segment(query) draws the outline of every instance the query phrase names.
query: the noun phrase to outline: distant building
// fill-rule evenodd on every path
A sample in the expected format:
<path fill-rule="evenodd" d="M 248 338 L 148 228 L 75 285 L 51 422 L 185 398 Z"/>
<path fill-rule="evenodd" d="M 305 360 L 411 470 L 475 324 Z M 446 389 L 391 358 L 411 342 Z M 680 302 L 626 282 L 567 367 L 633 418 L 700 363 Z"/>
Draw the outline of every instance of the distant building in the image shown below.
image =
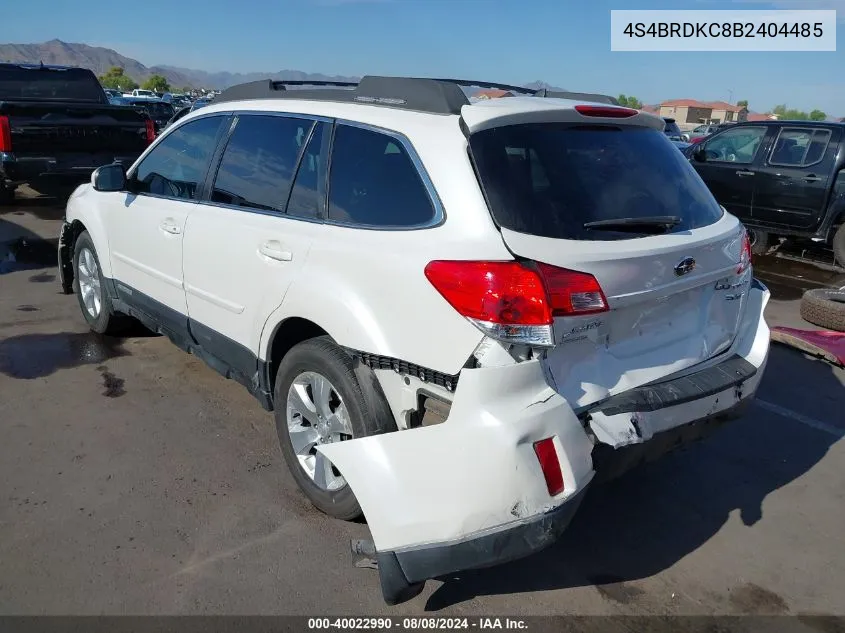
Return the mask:
<path fill-rule="evenodd" d="M 498 89 L 481 90 L 475 95 L 475 99 L 484 100 L 507 97 L 513 97 L 514 95 L 512 92 Z"/>
<path fill-rule="evenodd" d="M 660 114 L 660 105 L 644 105 L 641 110 L 647 113 L 659 116 Z"/>
<path fill-rule="evenodd" d="M 679 123 L 697 124 L 715 122 L 736 122 L 746 120 L 748 113 L 746 108 L 720 101 L 712 102 L 703 102 L 691 99 L 678 99 L 664 102 L 660 104 L 660 117 L 673 118 Z"/>
<path fill-rule="evenodd" d="M 719 122 L 737 122 L 746 120 L 748 112 L 746 108 L 734 105 L 721 101 L 707 102 L 705 105 L 711 108 L 711 113 L 710 118 L 714 120 L 719 120 Z"/>

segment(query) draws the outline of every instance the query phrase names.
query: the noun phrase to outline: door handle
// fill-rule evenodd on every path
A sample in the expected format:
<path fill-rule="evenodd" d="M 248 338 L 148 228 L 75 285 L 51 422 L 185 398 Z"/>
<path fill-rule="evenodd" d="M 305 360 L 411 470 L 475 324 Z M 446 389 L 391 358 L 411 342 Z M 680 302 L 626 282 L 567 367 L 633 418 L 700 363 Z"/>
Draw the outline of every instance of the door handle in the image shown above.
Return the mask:
<path fill-rule="evenodd" d="M 754 176 L 756 172 L 750 171 L 738 170 L 737 172 L 736 170 L 736 175 L 741 176 L 739 177 Z"/>
<path fill-rule="evenodd" d="M 807 182 L 817 182 L 821 180 L 821 177 L 816 176 L 812 174 L 811 174 L 804 177 L 803 180 Z"/>
<path fill-rule="evenodd" d="M 289 251 L 284 251 L 280 242 L 275 240 L 271 240 L 261 244 L 259 247 L 259 252 L 266 257 L 279 261 L 292 261 L 292 253 Z"/>
<path fill-rule="evenodd" d="M 165 232 L 170 234 L 177 235 L 181 233 L 181 227 L 176 224 L 174 220 L 169 218 L 160 223 L 160 229 Z"/>

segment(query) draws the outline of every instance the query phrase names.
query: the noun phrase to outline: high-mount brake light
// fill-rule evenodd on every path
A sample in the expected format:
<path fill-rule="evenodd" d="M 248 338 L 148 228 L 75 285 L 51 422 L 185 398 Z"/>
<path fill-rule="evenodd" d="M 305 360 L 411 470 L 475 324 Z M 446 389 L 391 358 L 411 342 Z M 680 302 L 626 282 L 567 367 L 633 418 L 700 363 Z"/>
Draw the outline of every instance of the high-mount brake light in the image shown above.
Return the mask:
<path fill-rule="evenodd" d="M 11 129 L 8 116 L 4 115 L 0 115 L 0 152 L 8 153 L 12 153 Z"/>
<path fill-rule="evenodd" d="M 622 107 L 589 105 L 578 105 L 574 108 L 580 115 L 591 117 L 616 118 L 629 118 L 635 116 L 639 113 L 636 109 Z"/>
<path fill-rule="evenodd" d="M 514 344 L 526 344 L 541 347 L 554 346 L 553 324 L 555 316 L 577 316 L 602 312 L 608 309 L 607 302 L 598 282 L 592 275 L 532 262 L 504 261 L 440 261 L 431 261 L 425 268 L 425 276 L 453 308 L 491 338 Z"/>

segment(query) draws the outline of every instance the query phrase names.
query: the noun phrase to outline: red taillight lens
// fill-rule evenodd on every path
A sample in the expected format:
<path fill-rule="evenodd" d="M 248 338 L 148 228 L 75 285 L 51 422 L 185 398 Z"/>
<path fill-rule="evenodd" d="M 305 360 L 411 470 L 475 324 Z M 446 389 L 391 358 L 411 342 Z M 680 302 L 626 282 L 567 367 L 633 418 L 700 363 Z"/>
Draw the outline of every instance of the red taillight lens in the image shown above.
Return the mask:
<path fill-rule="evenodd" d="M 538 266 L 547 287 L 551 303 L 553 316 L 569 316 L 602 312 L 608 309 L 606 298 L 597 280 L 590 274 L 558 268 L 541 262 Z"/>
<path fill-rule="evenodd" d="M 543 346 L 553 346 L 552 326 L 554 316 L 574 316 L 605 311 L 608 307 L 605 297 L 597 281 L 592 275 L 532 262 L 502 261 L 432 261 L 425 267 L 425 275 L 451 306 L 489 336 L 503 341 Z"/>
<path fill-rule="evenodd" d="M 737 274 L 743 274 L 751 265 L 751 258 L 752 254 L 750 238 L 747 231 L 743 232 L 740 260 L 737 269 Z"/>
<path fill-rule="evenodd" d="M 627 118 L 635 116 L 639 113 L 638 110 L 629 108 L 609 106 L 578 105 L 574 108 L 580 115 L 591 117 L 618 118 Z"/>
<path fill-rule="evenodd" d="M 146 125 L 146 133 L 147 143 L 150 144 L 155 140 L 156 134 L 154 123 L 151 119 L 147 119 L 145 123 Z"/>
<path fill-rule="evenodd" d="M 563 476 L 553 438 L 548 438 L 534 443 L 534 450 L 539 462 L 550 495 L 555 496 L 564 490 Z"/>
<path fill-rule="evenodd" d="M 8 116 L 0 115 L 0 152 L 12 153 L 11 129 Z"/>
<path fill-rule="evenodd" d="M 462 315 L 468 318 L 495 324 L 548 325 L 552 324 L 552 314 L 543 282 L 538 271 L 515 261 L 505 262 L 471 261 L 432 261 L 425 267 L 425 275 L 446 300 Z"/>

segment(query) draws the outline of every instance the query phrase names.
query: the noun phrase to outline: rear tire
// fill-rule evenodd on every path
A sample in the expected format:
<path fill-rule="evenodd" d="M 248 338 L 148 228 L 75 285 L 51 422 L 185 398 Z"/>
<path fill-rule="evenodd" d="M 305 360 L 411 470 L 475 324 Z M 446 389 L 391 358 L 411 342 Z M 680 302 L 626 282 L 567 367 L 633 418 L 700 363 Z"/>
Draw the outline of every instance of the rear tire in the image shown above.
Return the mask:
<path fill-rule="evenodd" d="M 845 332 L 845 290 L 821 289 L 814 289 L 806 292 L 802 297 L 800 310 L 802 318 L 809 323 L 838 332 Z"/>
<path fill-rule="evenodd" d="M 129 322 L 129 318 L 115 311 L 110 298 L 95 247 L 88 232 L 84 231 L 78 237 L 74 245 L 73 264 L 74 277 L 73 282 L 73 289 L 78 299 L 81 311 L 91 330 L 98 333 L 108 335 L 114 335 L 124 330 Z"/>
<path fill-rule="evenodd" d="M 355 520 L 362 516 L 362 511 L 353 491 L 340 472 L 316 451 L 316 446 L 325 442 L 340 441 L 396 431 L 395 421 L 375 410 L 381 403 L 366 397 L 357 377 L 352 358 L 326 335 L 299 343 L 286 354 L 280 364 L 274 385 L 274 414 L 281 451 L 294 480 L 315 507 L 326 514 L 342 520 Z M 328 391 L 324 401 L 316 392 L 322 387 Z"/>
<path fill-rule="evenodd" d="M 845 267 L 845 222 L 838 229 L 834 235 L 832 242 L 832 247 L 836 261 L 841 266 Z"/>

